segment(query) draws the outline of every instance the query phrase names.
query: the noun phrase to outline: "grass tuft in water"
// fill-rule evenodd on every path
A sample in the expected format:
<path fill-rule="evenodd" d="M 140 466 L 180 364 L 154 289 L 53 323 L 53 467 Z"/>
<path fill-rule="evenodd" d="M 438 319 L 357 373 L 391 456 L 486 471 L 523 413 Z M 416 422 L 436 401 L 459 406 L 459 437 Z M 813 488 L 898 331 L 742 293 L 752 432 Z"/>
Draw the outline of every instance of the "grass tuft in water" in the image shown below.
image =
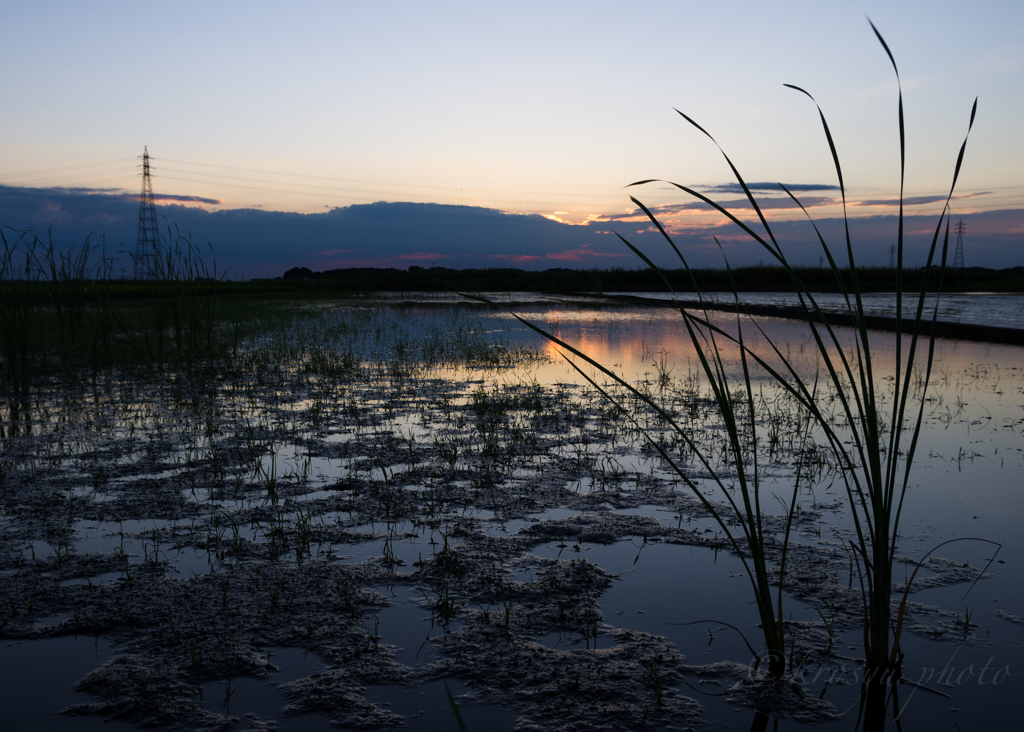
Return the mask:
<path fill-rule="evenodd" d="M 670 184 L 711 206 L 738 226 L 788 274 L 804 314 L 829 386 L 838 399 L 844 426 L 829 416 L 816 398 L 817 380 L 811 383 L 762 331 L 773 358 L 759 355 L 745 345 L 741 335 L 731 335 L 679 308 L 687 328 L 692 332 L 695 324 L 737 344 L 745 364 L 748 358 L 756 363 L 805 408 L 839 461 L 857 537 L 851 543 L 864 593 L 864 652 L 870 676 L 881 679 L 900 673 L 900 626 L 893 622 L 893 567 L 901 515 L 922 426 L 926 392 L 931 376 L 935 343 L 933 328 L 938 312 L 938 296 L 931 314 L 925 314 L 925 284 L 914 295 L 917 301 L 914 317 L 908 326 L 898 317 L 896 335 L 869 333 L 846 209 L 846 190 L 837 149 L 823 111 L 815 102 L 836 172 L 843 203 L 849 285 L 833 251 L 797 197 L 782 184 L 778 185 L 802 209 L 816 234 L 836 284 L 845 298 L 847 312 L 855 324 L 852 349 L 839 335 L 821 311 L 814 296 L 784 252 L 762 210 L 735 165 L 710 134 L 684 112 L 679 114 L 718 146 L 765 232 L 763 236 L 718 203 L 685 185 Z M 935 282 L 941 294 L 949 246 L 949 205 L 961 168 L 967 141 L 966 136 L 956 159 L 949 193 L 932 238 L 921 282 Z M 905 134 L 902 89 L 898 100 L 898 130 L 900 142 L 900 203 L 896 236 L 897 268 L 896 314 L 903 313 L 904 227 Z M 895 378 L 889 383 L 875 379 L 876 363 L 881 354 L 895 352 Z M 670 245 L 688 272 L 686 259 L 650 210 L 634 198 Z M 872 23 L 872 28 L 890 60 L 899 82 L 898 68 L 887 44 Z M 976 99 L 968 123 L 968 135 L 975 119 Z M 651 260 L 623 239 L 653 269 Z M 814 99 L 806 90 L 787 83 L 788 87 Z"/>
<path fill-rule="evenodd" d="M 823 435 L 839 463 L 857 535 L 851 543 L 864 592 L 864 650 L 870 678 L 884 679 L 900 673 L 900 630 L 892 616 L 892 572 L 902 508 L 922 426 L 925 397 L 933 363 L 938 297 L 929 318 L 925 313 L 926 283 L 935 282 L 940 293 L 946 268 L 949 239 L 949 205 L 966 150 L 966 137 L 957 156 L 948 197 L 932 237 L 913 319 L 908 329 L 899 317 L 895 335 L 869 333 L 846 211 L 846 190 L 837 149 L 825 116 L 815 102 L 833 161 L 843 202 L 847 267 L 844 271 L 823 235 L 795 195 L 781 183 L 780 188 L 800 207 L 813 227 L 855 327 L 853 347 L 849 348 L 822 312 L 799 270 L 790 263 L 754 195 L 729 157 L 708 132 L 684 112 L 676 112 L 717 145 L 766 234 L 761 235 L 719 203 L 689 187 L 667 181 L 643 180 L 630 186 L 666 182 L 715 209 L 739 227 L 782 268 L 800 302 L 823 373 L 803 374 L 756 323 L 751 323 L 769 351 L 761 355 L 744 338 L 744 323 L 737 311 L 733 333 L 713 323 L 706 309 L 701 315 L 679 307 L 680 315 L 713 395 L 718 418 L 727 435 L 728 475 L 717 471 L 690 434 L 655 399 L 571 345 L 523 319 L 524 324 L 613 381 L 645 408 L 652 409 L 685 443 L 729 506 L 726 513 L 710 502 L 688 468 L 674 460 L 653 436 L 650 443 L 709 510 L 746 566 L 757 604 L 772 677 L 784 674 L 786 657 L 781 608 L 786 554 L 796 492 L 789 503 L 778 571 L 778 596 L 773 601 L 756 446 L 758 438 L 752 371 L 755 365 L 792 396 L 806 413 L 805 442 L 812 427 Z M 897 316 L 903 312 L 905 135 L 902 91 L 900 87 L 898 109 L 900 148 L 900 201 L 897 231 Z M 645 213 L 678 258 L 700 300 L 704 298 L 684 254 L 648 207 L 633 196 L 632 201 Z M 896 370 L 892 385 L 875 380 L 877 354 L 895 350 Z M 723 354 L 725 345 L 737 349 L 743 374 L 734 393 Z M 819 377 L 838 400 L 844 421 L 834 419 L 819 401 Z M 570 363 L 600 392 L 639 425 L 637 416 L 570 358 Z M 671 283 L 649 257 L 620 235 L 620 239 L 672 290 Z M 873 23 L 873 30 L 899 76 L 894 57 Z M 803 88 L 786 85 L 813 100 Z M 976 99 L 967 130 L 974 124 Z M 738 306 L 739 298 L 733 281 L 733 295 Z"/>

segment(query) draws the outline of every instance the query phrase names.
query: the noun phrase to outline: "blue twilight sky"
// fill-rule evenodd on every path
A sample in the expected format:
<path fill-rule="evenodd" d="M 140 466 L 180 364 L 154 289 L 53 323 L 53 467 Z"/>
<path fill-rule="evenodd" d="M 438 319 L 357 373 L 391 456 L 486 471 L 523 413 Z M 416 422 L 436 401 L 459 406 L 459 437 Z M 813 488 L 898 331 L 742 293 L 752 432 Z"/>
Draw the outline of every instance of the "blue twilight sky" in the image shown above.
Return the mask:
<path fill-rule="evenodd" d="M 965 220 L 966 263 L 997 267 L 1024 264 L 1024 41 L 1024 4 L 1017 2 L 733 2 L 723 7 L 694 2 L 525 2 L 502 4 L 471 2 L 241 2 L 150 4 L 123 2 L 0 2 L 4 41 L 0 48 L 0 223 L 19 229 L 50 227 L 63 244 L 78 243 L 91 231 L 103 234 L 111 250 L 134 247 L 142 147 L 149 146 L 160 217 L 215 247 L 219 263 L 240 276 L 277 274 L 296 264 L 321 269 L 343 266 L 636 266 L 612 231 L 634 239 L 662 259 L 662 249 L 629 198 L 631 192 L 656 210 L 700 267 L 721 263 L 714 235 L 737 265 L 765 258 L 718 215 L 664 184 L 622 190 L 636 180 L 660 177 L 710 192 L 748 218 L 730 171 L 714 144 L 673 111 L 677 107 L 714 134 L 749 182 L 790 184 L 826 232 L 839 231 L 836 177 L 813 103 L 782 84 L 798 84 L 814 94 L 829 120 L 842 161 L 858 258 L 866 264 L 886 264 L 895 233 L 893 199 L 899 194 L 896 78 L 864 16 L 868 14 L 884 34 L 901 69 L 907 129 L 908 246 L 912 255 L 926 245 L 942 207 L 975 96 L 979 97 L 978 115 L 952 206 L 953 220 Z M 799 212 L 763 186 L 767 212 L 795 260 L 818 263 L 812 233 Z"/>

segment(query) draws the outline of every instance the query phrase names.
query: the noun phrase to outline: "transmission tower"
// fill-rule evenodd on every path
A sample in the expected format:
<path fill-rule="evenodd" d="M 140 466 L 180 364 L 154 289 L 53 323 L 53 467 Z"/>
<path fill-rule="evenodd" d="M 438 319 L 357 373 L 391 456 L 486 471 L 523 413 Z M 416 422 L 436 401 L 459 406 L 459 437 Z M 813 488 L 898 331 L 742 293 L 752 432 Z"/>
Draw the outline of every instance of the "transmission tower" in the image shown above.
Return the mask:
<path fill-rule="evenodd" d="M 963 244 L 963 234 L 966 228 L 961 218 L 955 229 L 957 236 L 957 241 L 955 251 L 953 267 L 957 269 L 964 269 Z"/>
<path fill-rule="evenodd" d="M 142 187 L 141 191 L 136 252 L 135 259 L 135 279 L 148 280 L 159 278 L 160 260 L 158 252 L 159 236 L 157 224 L 148 153 L 148 147 L 144 147 L 143 162 Z"/>
<path fill-rule="evenodd" d="M 896 268 L 896 245 L 891 243 L 889 250 L 890 257 L 889 258 L 889 268 Z"/>

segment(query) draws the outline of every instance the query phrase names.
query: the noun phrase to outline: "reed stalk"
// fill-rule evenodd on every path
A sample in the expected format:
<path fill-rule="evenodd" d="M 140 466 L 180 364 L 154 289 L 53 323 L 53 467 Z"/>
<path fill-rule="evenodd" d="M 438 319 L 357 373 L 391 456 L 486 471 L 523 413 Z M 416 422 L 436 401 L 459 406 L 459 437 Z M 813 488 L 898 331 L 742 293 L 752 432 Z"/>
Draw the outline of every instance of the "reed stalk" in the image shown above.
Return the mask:
<path fill-rule="evenodd" d="M 34 278 L 30 255 L 24 249 L 23 244 L 31 239 L 28 232 L 18 232 L 8 228 L 13 234 L 9 238 L 4 226 L 0 228 L 0 242 L 4 248 L 0 255 L 0 351 L 12 391 L 22 393 L 27 389 L 31 366 L 39 347 L 39 336 L 40 306 L 33 300 L 31 283 Z"/>
<path fill-rule="evenodd" d="M 900 672 L 900 627 L 893 623 L 892 573 L 902 511 L 923 422 L 923 411 L 934 358 L 934 332 L 949 248 L 949 203 L 954 191 L 978 105 L 975 99 L 966 135 L 955 163 L 950 189 L 931 241 L 909 332 L 903 325 L 904 220 L 905 134 L 902 90 L 899 86 L 898 125 L 900 144 L 900 201 L 897 227 L 896 330 L 894 339 L 888 334 L 869 333 L 846 211 L 846 191 L 838 153 L 824 114 L 807 90 L 786 84 L 814 101 L 833 160 L 842 199 L 850 283 L 848 287 L 832 249 L 796 196 L 782 184 L 778 184 L 805 215 L 813 228 L 836 284 L 844 296 L 847 312 L 854 321 L 854 346 L 849 355 L 796 268 L 788 260 L 758 202 L 731 160 L 709 133 L 686 114 L 678 113 L 717 145 L 766 233 L 762 236 L 717 202 L 686 186 L 664 181 L 710 206 L 737 225 L 789 275 L 832 390 L 837 395 L 847 426 L 841 429 L 819 407 L 812 387 L 762 330 L 778 367 L 745 346 L 742 340 L 714 328 L 704 319 L 703 324 L 736 343 L 741 352 L 764 368 L 778 384 L 797 399 L 826 438 L 839 463 L 857 536 L 851 545 L 858 560 L 864 595 L 865 618 L 864 651 L 869 674 L 881 679 Z M 895 376 L 890 385 L 877 374 L 878 355 L 889 349 L 895 352 Z M 685 258 L 651 211 L 634 197 L 635 201 L 673 248 L 686 270 L 691 271 Z M 929 317 L 925 312 L 926 284 L 937 283 L 936 300 Z M 894 57 L 881 34 L 872 23 L 872 29 L 891 62 L 899 85 L 899 73 Z M 651 267 L 655 265 L 623 237 L 619 237 Z M 923 379 L 915 385 L 915 368 L 923 364 Z M 688 328 L 695 317 L 680 309 Z"/>
<path fill-rule="evenodd" d="M 0 226 L 0 239 L 3 249 L 0 253 L 0 352 L 15 391 L 24 391 L 33 375 L 40 370 L 40 359 L 45 358 L 48 344 L 53 342 L 60 364 L 66 365 L 70 363 L 83 339 L 83 328 L 97 289 L 90 260 L 96 249 L 89 236 L 82 246 L 65 250 L 58 248 L 51 230 L 47 230 L 45 240 L 32 230 L 16 230 Z"/>
<path fill-rule="evenodd" d="M 849 354 L 796 267 L 790 263 L 754 195 L 729 157 L 708 132 L 683 112 L 678 114 L 717 145 L 766 234 L 760 235 L 723 206 L 692 188 L 668 181 L 643 180 L 629 186 L 666 182 L 718 211 L 739 227 L 783 269 L 799 301 L 829 388 L 837 397 L 847 426 L 841 427 L 818 404 L 819 376 L 805 376 L 755 321 L 751 323 L 768 347 L 768 353 L 760 354 L 744 340 L 744 325 L 737 311 L 735 334 L 713 324 L 706 309 L 702 315 L 677 307 L 713 395 L 717 411 L 728 437 L 732 481 L 717 473 L 688 430 L 676 422 L 656 401 L 589 356 L 536 325 L 516 316 L 528 327 L 608 377 L 660 417 L 681 439 L 718 487 L 729 508 L 726 512 L 710 502 L 684 466 L 676 462 L 649 433 L 645 432 L 653 446 L 714 517 L 747 570 L 756 600 L 772 678 L 783 675 L 787 656 L 782 623 L 782 593 L 785 576 L 785 561 L 796 493 L 790 501 L 777 577 L 778 593 L 773 602 L 757 460 L 757 434 L 751 368 L 756 363 L 807 412 L 804 440 L 812 427 L 822 433 L 839 462 L 857 537 L 850 544 L 857 558 L 863 589 L 865 622 L 864 645 L 867 674 L 878 691 L 899 675 L 901 626 L 893 623 L 892 574 L 902 510 L 923 422 L 925 396 L 933 365 L 938 296 L 929 318 L 925 313 L 925 296 L 929 282 L 941 293 L 949 246 L 949 207 L 966 149 L 966 136 L 955 163 L 950 190 L 930 244 L 906 349 L 903 322 L 905 133 L 901 85 L 897 112 L 900 147 L 900 200 L 897 230 L 896 335 L 869 333 L 846 210 L 846 190 L 838 153 L 824 114 L 815 102 L 832 157 L 842 198 L 848 272 L 844 272 L 812 218 L 790 190 L 779 184 L 810 221 L 854 325 L 854 347 Z M 737 347 L 742 368 L 742 399 L 733 401 L 722 353 L 723 342 Z M 651 210 L 635 197 L 631 197 L 674 251 L 700 300 L 705 299 L 687 259 Z M 895 350 L 896 372 L 891 386 L 876 375 L 878 354 L 888 347 Z M 612 394 L 570 359 L 575 370 L 639 426 L 639 422 Z M 644 253 L 619 234 L 619 239 L 672 289 L 669 279 Z M 872 29 L 890 59 L 899 84 L 899 71 L 888 45 L 872 23 Z M 879 706 L 877 692 L 867 702 L 876 726 Z M 924 379 L 915 379 L 915 368 L 924 360 Z M 978 101 L 974 100 L 967 132 L 972 128 Z M 739 522 L 740 531 L 731 530 L 731 518 Z M 801 87 L 786 85 L 813 100 Z M 734 483 L 738 490 L 738 500 L 729 492 Z"/>
<path fill-rule="evenodd" d="M 717 489 L 716 493 L 726 502 L 725 508 L 709 499 L 704 486 L 690 475 L 691 471 L 641 423 L 639 415 L 571 358 L 567 361 L 584 379 L 632 423 L 716 521 L 731 547 L 742 563 L 754 594 L 764 641 L 769 676 L 777 679 L 784 675 L 787 667 L 787 646 L 785 641 L 782 604 L 787 552 L 797 496 L 802 477 L 802 466 L 798 465 L 792 492 L 786 505 L 784 535 L 779 550 L 773 550 L 776 528 L 765 520 L 766 514 L 762 507 L 763 483 L 758 464 L 759 442 L 750 355 L 743 343 L 743 322 L 736 316 L 736 336 L 742 368 L 742 379 L 737 383 L 727 376 L 727 365 L 719 340 L 724 332 L 708 323 L 707 316 L 699 318 L 680 308 L 691 341 L 711 390 L 719 424 L 725 431 L 727 443 L 724 468 L 716 467 L 717 460 L 700 442 L 694 431 L 678 421 L 648 390 L 639 388 L 594 359 L 553 334 L 513 313 L 520 322 L 610 379 L 636 401 L 655 412 L 658 417 L 679 439 Z M 486 298 L 465 294 L 469 298 L 489 303 Z M 805 428 L 804 442 L 809 434 Z"/>
<path fill-rule="evenodd" d="M 0 392 L 26 393 L 33 379 L 56 364 L 67 370 L 90 365 L 94 376 L 102 367 L 117 362 L 122 355 L 162 370 L 172 360 L 190 366 L 201 362 L 210 363 L 218 352 L 218 301 L 208 282 L 218 280 L 215 258 L 208 266 L 195 245 L 179 232 L 170 232 L 160 245 L 156 279 L 135 283 L 114 280 L 112 262 L 90 234 L 81 246 L 60 248 L 49 229 L 43 237 L 34 231 L 0 226 L 0 367 L 5 377 L 0 384 Z M 126 305 L 113 305 L 114 295 L 131 299 Z"/>
<path fill-rule="evenodd" d="M 154 270 L 152 279 L 145 281 L 147 300 L 145 304 L 119 313 L 117 321 L 122 337 L 142 361 L 162 371 L 172 357 L 190 366 L 199 361 L 211 362 L 216 349 L 217 301 L 215 294 L 205 292 L 203 281 L 218 280 L 215 258 L 209 266 L 201 256 L 199 247 L 193 244 L 190 237 L 169 228 L 153 258 Z"/>

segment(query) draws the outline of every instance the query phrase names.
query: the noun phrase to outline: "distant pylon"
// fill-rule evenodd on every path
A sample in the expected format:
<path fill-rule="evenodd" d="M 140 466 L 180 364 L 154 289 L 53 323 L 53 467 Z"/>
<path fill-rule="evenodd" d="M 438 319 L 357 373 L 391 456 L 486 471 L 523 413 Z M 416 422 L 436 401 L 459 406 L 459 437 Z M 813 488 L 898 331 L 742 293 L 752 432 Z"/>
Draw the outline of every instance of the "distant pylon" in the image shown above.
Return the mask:
<path fill-rule="evenodd" d="M 159 277 L 159 256 L 158 252 L 159 236 L 157 225 L 148 151 L 148 147 L 144 147 L 143 162 L 142 191 L 141 189 L 136 253 L 135 260 L 135 278 L 143 280 L 155 279 Z"/>
<path fill-rule="evenodd" d="M 964 269 L 963 242 L 963 234 L 966 228 L 961 218 L 955 229 L 957 236 L 957 241 L 955 251 L 953 267 L 957 269 Z"/>
<path fill-rule="evenodd" d="M 895 244 L 891 244 L 889 250 L 890 255 L 889 262 L 889 268 L 896 268 L 896 261 L 895 256 L 896 252 L 896 248 Z"/>

